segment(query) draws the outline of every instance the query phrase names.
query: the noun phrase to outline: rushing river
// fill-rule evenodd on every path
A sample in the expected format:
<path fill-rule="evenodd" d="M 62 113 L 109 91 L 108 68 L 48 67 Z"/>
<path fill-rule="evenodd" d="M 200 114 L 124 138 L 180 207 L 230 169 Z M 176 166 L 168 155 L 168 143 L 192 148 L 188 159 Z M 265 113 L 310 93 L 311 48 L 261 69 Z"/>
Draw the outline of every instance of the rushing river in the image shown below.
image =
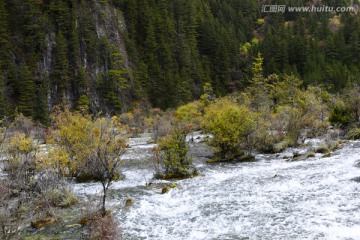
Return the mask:
<path fill-rule="evenodd" d="M 146 188 L 146 183 L 151 181 L 152 173 L 146 160 L 149 156 L 149 149 L 154 145 L 143 145 L 133 142 L 131 151 L 126 157 L 132 166 L 125 167 L 126 179 L 113 185 L 108 205 L 113 208 L 119 220 L 125 239 L 150 239 L 163 240 L 182 239 L 186 240 L 207 239 L 345 239 L 360 239 L 360 184 L 349 179 L 360 176 L 360 169 L 354 166 L 360 159 L 360 141 L 345 144 L 343 148 L 338 150 L 329 158 L 323 158 L 319 155 L 305 161 L 286 161 L 282 155 L 256 155 L 257 162 L 208 165 L 201 160 L 195 162 L 202 176 L 177 182 L 177 187 L 164 194 L 160 194 L 161 188 Z M 76 185 L 78 193 L 91 194 L 101 190 L 99 184 L 91 185 Z M 128 197 L 134 200 L 133 206 L 125 207 L 124 202 Z"/>

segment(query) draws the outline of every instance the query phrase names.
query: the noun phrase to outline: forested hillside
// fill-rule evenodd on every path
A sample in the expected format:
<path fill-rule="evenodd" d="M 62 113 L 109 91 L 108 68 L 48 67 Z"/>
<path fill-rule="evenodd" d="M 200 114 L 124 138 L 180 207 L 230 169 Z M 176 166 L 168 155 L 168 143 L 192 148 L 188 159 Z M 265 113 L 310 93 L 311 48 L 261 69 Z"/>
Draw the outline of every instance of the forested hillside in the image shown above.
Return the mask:
<path fill-rule="evenodd" d="M 353 13 L 261 13 L 262 2 L 253 0 L 100 0 L 0 0 L 0 115 L 12 118 L 17 111 L 45 124 L 52 107 L 60 103 L 70 104 L 74 110 L 87 108 L 92 113 L 119 113 L 129 111 L 135 106 L 169 108 L 174 107 L 200 97 L 204 83 L 210 83 L 218 97 L 245 88 L 252 78 L 251 68 L 255 58 L 260 51 L 264 59 L 264 75 L 277 74 L 292 74 L 302 79 L 305 84 L 324 85 L 332 91 L 339 91 L 349 84 L 360 82 L 360 15 Z M 309 2 L 302 0 L 284 0 L 276 2 L 290 6 L 305 6 Z M 332 6 L 349 6 L 350 1 L 340 1 L 326 0 L 318 4 Z"/>

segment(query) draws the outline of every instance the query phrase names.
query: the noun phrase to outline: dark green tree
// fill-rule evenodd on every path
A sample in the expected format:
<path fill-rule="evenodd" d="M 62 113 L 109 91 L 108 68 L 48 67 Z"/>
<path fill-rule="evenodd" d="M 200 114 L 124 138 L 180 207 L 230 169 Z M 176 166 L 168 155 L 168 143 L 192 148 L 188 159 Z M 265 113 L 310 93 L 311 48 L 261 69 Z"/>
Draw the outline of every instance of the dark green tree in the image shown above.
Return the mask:
<path fill-rule="evenodd" d="M 19 112 L 24 114 L 24 116 L 32 117 L 34 113 L 35 99 L 35 84 L 34 79 L 30 70 L 28 66 L 27 65 L 23 65 L 20 70 L 19 79 L 19 95 L 17 104 L 18 110 Z"/>
<path fill-rule="evenodd" d="M 53 64 L 52 68 L 53 70 L 50 79 L 50 85 L 53 92 L 52 96 L 54 100 L 53 99 L 54 104 L 59 104 L 65 102 L 67 92 L 69 87 L 69 82 L 70 78 L 69 73 L 69 66 L 67 52 L 68 54 L 67 42 L 61 31 L 59 32 L 56 39 L 56 45 L 53 51 Z"/>

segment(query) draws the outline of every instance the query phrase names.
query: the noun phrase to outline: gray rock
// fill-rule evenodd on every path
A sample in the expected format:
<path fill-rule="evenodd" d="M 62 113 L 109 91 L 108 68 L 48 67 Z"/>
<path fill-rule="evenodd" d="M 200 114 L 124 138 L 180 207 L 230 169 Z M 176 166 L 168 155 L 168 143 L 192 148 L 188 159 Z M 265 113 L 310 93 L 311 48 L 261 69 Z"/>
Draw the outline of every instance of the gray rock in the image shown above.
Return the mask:
<path fill-rule="evenodd" d="M 349 180 L 354 181 L 356 181 L 354 182 L 360 183 L 360 177 L 355 177 Z"/>
<path fill-rule="evenodd" d="M 360 168 L 360 160 L 357 160 L 354 165 L 354 167 L 359 168 Z"/>

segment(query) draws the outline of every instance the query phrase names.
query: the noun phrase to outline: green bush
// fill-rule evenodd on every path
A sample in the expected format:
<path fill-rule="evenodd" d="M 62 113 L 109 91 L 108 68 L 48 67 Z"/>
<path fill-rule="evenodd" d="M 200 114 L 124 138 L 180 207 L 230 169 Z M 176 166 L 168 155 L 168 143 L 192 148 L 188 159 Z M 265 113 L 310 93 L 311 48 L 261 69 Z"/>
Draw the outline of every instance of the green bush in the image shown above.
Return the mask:
<path fill-rule="evenodd" d="M 213 137 L 210 143 L 215 149 L 215 154 L 222 159 L 233 158 L 236 153 L 242 148 L 248 148 L 244 150 L 249 150 L 254 146 L 251 146 L 250 136 L 255 132 L 255 115 L 248 107 L 239 105 L 230 99 L 225 98 L 219 100 L 214 103 L 209 105 L 205 110 L 205 113 L 203 121 L 203 126 L 207 132 L 211 133 Z"/>
<path fill-rule="evenodd" d="M 344 105 L 336 105 L 331 109 L 329 119 L 330 123 L 334 125 L 337 124 L 343 125 L 347 125 L 355 120 L 354 119 L 353 117 L 352 117 L 350 109 Z"/>
<path fill-rule="evenodd" d="M 352 127 L 354 128 L 351 128 L 347 134 L 348 137 L 353 140 L 360 139 L 360 128 L 356 127 Z"/>
<path fill-rule="evenodd" d="M 50 193 L 50 204 L 55 207 L 67 208 L 78 203 L 78 200 L 69 190 L 65 189 L 53 189 Z"/>
<path fill-rule="evenodd" d="M 156 173 L 155 176 L 156 178 L 165 179 L 171 179 L 184 178 L 191 177 L 194 173 L 193 160 L 188 154 L 188 147 L 186 143 L 187 130 L 183 129 L 175 129 L 174 132 L 169 134 L 165 137 L 160 140 L 158 147 L 154 149 L 154 161 Z"/>
<path fill-rule="evenodd" d="M 282 141 L 273 145 L 272 147 L 272 151 L 275 153 L 277 153 L 281 152 L 285 150 L 290 146 L 294 144 L 293 143 L 291 140 L 287 139 L 286 139 Z"/>
<path fill-rule="evenodd" d="M 200 127 L 201 117 L 203 109 L 201 102 L 197 101 L 195 101 L 179 107 L 174 113 L 175 119 L 180 121 L 184 123 L 184 124 L 191 125 L 193 129 L 198 130 Z"/>

